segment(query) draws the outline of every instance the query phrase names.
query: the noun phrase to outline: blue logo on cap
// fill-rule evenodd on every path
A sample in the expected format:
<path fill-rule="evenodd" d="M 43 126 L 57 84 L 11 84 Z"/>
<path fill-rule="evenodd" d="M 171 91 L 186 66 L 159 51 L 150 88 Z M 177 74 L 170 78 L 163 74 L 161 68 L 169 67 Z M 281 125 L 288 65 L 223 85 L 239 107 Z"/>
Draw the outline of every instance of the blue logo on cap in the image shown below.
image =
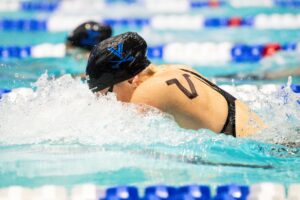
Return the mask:
<path fill-rule="evenodd" d="M 120 67 L 119 66 L 119 65 L 124 62 L 129 62 L 134 60 L 134 57 L 129 54 L 125 55 L 122 54 L 124 54 L 123 51 L 123 43 L 119 43 L 121 44 L 118 44 L 118 48 L 117 50 L 113 48 L 111 48 L 111 47 L 107 49 L 109 51 L 119 58 L 121 60 L 115 61 L 109 61 L 115 63 L 117 63 L 111 67 L 115 69 Z"/>

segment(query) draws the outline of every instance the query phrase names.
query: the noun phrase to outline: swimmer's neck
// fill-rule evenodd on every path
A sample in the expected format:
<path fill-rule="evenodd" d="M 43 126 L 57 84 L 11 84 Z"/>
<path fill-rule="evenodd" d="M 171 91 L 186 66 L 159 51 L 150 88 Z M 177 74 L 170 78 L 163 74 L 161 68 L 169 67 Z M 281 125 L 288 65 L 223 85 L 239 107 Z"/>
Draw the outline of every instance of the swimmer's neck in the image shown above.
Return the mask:
<path fill-rule="evenodd" d="M 191 70 L 193 69 L 189 67 L 184 65 L 174 64 L 166 64 L 158 66 L 153 64 L 149 64 L 144 70 L 134 77 L 133 81 L 135 84 L 137 86 L 144 82 L 155 75 L 161 72 L 167 71 L 170 69 L 186 69 Z"/>
<path fill-rule="evenodd" d="M 133 78 L 133 83 L 137 86 L 144 82 L 150 78 L 156 73 L 160 70 L 159 69 L 156 65 L 152 64 L 149 65 L 141 72 Z"/>

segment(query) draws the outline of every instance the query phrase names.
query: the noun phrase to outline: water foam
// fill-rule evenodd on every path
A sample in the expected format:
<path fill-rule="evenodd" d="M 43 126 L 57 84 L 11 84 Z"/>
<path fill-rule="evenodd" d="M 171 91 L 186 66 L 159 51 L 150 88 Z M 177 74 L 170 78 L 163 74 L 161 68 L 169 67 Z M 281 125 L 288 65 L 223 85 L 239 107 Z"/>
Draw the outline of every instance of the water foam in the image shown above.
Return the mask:
<path fill-rule="evenodd" d="M 227 90 L 234 95 L 239 99 L 247 103 L 251 109 L 258 113 L 267 125 L 269 127 L 259 133 L 252 136 L 250 138 L 262 141 L 274 143 L 293 145 L 299 146 L 300 144 L 299 119 L 300 121 L 300 107 L 297 101 L 299 99 L 299 95 L 294 93 L 290 88 L 292 81 L 290 77 L 286 85 L 271 85 L 273 84 L 257 86 L 253 85 L 243 85 L 235 87 L 229 86 L 222 87 Z"/>
<path fill-rule="evenodd" d="M 188 181 L 193 182 L 202 181 L 211 183 L 234 182 L 238 181 L 246 183 L 265 180 L 263 176 L 275 181 L 284 179 L 286 183 L 294 181 L 299 172 L 292 167 L 300 162 L 298 149 L 258 142 L 263 141 L 275 143 L 280 142 L 285 142 L 279 135 L 296 140 L 300 136 L 295 133 L 298 117 L 299 105 L 294 105 L 295 96 L 287 87 L 282 89 L 278 86 L 272 85 L 258 87 L 253 85 L 235 86 L 222 86 L 246 102 L 267 121 L 270 128 L 250 139 L 238 139 L 228 136 L 215 134 L 208 130 L 193 131 L 180 128 L 170 116 L 161 113 L 154 109 L 146 114 L 139 113 L 136 105 L 119 103 L 113 93 L 98 98 L 90 92 L 86 84 L 65 75 L 57 79 L 51 79 L 45 73 L 34 85 L 34 90 L 30 88 L 17 89 L 2 98 L 0 102 L 0 166 L 2 170 L 0 177 L 3 181 L 0 185 L 5 186 L 21 181 L 30 186 L 43 183 L 62 184 L 78 184 L 78 180 L 85 182 L 97 179 L 99 184 L 113 184 L 141 182 L 146 183 L 154 183 L 161 182 L 177 184 Z M 277 176 L 268 176 L 269 170 L 276 170 Z"/>
<path fill-rule="evenodd" d="M 118 102 L 112 93 L 105 97 L 96 98 L 88 89 L 86 85 L 79 80 L 74 80 L 68 74 L 57 79 L 51 79 L 45 74 L 34 84 L 35 90 L 29 88 L 25 89 L 18 89 L 3 98 L 0 104 L 0 131 L 1 137 L 0 142 L 3 144 L 34 144 L 46 142 L 62 143 L 78 143 L 94 145 L 110 144 L 114 143 L 123 144 L 147 144 L 164 143 L 170 145 L 177 145 L 198 138 L 212 138 L 211 132 L 207 130 L 201 131 L 194 131 L 184 130 L 179 127 L 170 116 L 163 114 L 153 108 L 150 113 L 144 114 L 139 114 L 135 105 Z M 284 87 L 273 85 L 265 85 L 261 86 L 249 85 L 243 85 L 239 86 L 221 86 L 226 90 L 248 104 L 255 111 L 259 114 L 268 125 L 269 128 L 250 138 L 275 143 L 300 142 L 300 137 L 298 124 L 300 119 L 299 106 L 296 101 L 299 97 L 290 90 L 288 86 Z"/>
<path fill-rule="evenodd" d="M 84 144 L 93 144 L 98 145 L 116 143 L 125 144 L 138 143 L 143 144 L 159 142 L 165 142 L 173 144 L 179 143 L 188 136 L 184 131 L 179 128 L 169 116 L 164 115 L 153 109 L 150 113 L 142 115 L 137 113 L 136 105 L 125 104 L 118 102 L 113 94 L 104 97 L 96 98 L 88 89 L 86 85 L 79 80 L 73 80 L 69 74 L 55 80 L 48 80 L 47 75 L 44 75 L 35 83 L 36 91 L 29 89 L 22 89 L 16 90 L 2 99 L 0 106 L 0 112 L 2 113 L 0 117 L 1 124 L 0 128 L 1 138 L 1 143 L 8 144 L 20 144 L 41 143 L 46 141 L 67 143 L 78 142 Z M 174 139 L 175 132 L 182 132 L 182 137 L 178 136 Z"/>

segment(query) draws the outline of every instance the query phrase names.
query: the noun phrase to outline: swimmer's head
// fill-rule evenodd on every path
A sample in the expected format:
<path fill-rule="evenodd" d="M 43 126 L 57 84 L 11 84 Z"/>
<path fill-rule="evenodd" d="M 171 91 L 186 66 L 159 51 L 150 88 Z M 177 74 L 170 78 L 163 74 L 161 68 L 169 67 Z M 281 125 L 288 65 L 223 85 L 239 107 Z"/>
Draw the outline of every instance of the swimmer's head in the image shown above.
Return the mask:
<path fill-rule="evenodd" d="M 102 24 L 93 21 L 89 21 L 80 25 L 67 37 L 66 42 L 67 47 L 75 47 L 89 51 L 91 51 L 95 45 L 96 45 L 100 42 L 112 36 L 112 29 L 110 26 Z"/>
<path fill-rule="evenodd" d="M 147 44 L 143 38 L 136 33 L 132 32 L 128 32 L 105 40 L 97 45 L 92 51 L 89 58 L 86 70 L 86 74 L 88 75 L 88 81 L 89 87 L 93 92 L 97 92 L 104 89 L 112 86 L 119 83 L 132 78 L 138 74 L 151 64 L 146 55 L 147 51 Z"/>

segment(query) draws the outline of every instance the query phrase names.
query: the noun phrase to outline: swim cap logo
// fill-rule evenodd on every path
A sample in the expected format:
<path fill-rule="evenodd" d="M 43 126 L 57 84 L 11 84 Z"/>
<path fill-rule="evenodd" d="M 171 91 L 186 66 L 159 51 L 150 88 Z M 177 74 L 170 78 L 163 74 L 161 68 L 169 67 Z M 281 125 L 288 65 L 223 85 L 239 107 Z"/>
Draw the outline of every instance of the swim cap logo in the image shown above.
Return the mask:
<path fill-rule="evenodd" d="M 81 44 L 84 45 L 89 45 L 91 46 L 96 44 L 97 42 L 96 38 L 100 35 L 100 33 L 92 30 L 88 30 L 87 32 L 88 34 L 87 38 L 81 39 Z"/>
<path fill-rule="evenodd" d="M 134 60 L 134 57 L 129 54 L 125 55 L 124 56 L 123 49 L 123 43 L 119 43 L 121 44 L 118 44 L 118 50 L 115 49 L 110 47 L 110 48 L 106 49 L 109 51 L 119 58 L 121 60 L 115 61 L 109 61 L 115 63 L 117 64 L 115 64 L 111 67 L 115 69 L 120 67 L 119 66 L 119 65 L 124 62 L 129 62 Z"/>

